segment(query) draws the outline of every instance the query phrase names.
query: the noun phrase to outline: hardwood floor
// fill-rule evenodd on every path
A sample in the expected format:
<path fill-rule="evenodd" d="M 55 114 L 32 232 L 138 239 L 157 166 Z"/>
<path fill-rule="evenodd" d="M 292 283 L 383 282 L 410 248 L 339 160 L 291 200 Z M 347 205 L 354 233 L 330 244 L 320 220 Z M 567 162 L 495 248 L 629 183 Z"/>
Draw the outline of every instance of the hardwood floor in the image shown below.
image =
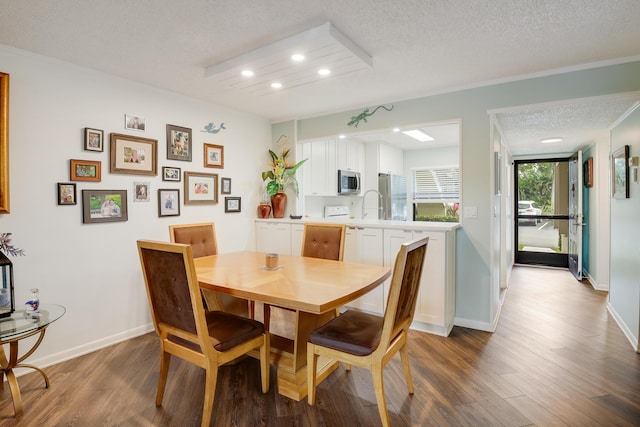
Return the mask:
<path fill-rule="evenodd" d="M 497 330 L 494 334 L 456 327 L 448 339 L 412 330 L 410 345 L 412 371 L 416 392 L 413 396 L 408 395 L 398 356 L 385 369 L 385 388 L 392 426 L 524 426 L 533 425 L 582 426 L 640 426 L 640 354 L 635 353 L 606 310 L 606 293 L 595 291 L 587 284 L 577 282 L 566 271 L 524 267 L 515 267 Z M 204 385 L 204 371 L 174 357 L 162 407 L 154 406 L 159 361 L 156 334 L 149 334 L 46 369 L 52 382 L 48 391 L 38 373 L 19 377 L 26 413 L 15 420 L 8 386 L 0 391 L 0 426 L 199 426 L 201 417 Z M 272 366 L 272 389 L 264 395 L 260 392 L 258 360 L 244 359 L 235 365 L 222 367 L 219 376 L 212 426 L 380 426 L 371 377 L 367 370 L 354 368 L 349 374 L 341 367 L 318 387 L 315 407 L 280 396 L 275 392 L 275 370 Z"/>

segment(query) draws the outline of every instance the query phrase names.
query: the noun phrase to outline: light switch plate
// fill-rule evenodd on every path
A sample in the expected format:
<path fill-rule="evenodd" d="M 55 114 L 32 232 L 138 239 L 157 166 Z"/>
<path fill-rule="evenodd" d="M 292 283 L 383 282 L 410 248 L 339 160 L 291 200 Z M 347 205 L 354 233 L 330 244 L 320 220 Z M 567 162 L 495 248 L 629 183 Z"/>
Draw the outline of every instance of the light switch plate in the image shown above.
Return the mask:
<path fill-rule="evenodd" d="M 474 219 L 478 217 L 478 212 L 477 207 L 473 206 L 469 207 L 465 207 L 464 210 L 464 218 L 472 218 Z"/>

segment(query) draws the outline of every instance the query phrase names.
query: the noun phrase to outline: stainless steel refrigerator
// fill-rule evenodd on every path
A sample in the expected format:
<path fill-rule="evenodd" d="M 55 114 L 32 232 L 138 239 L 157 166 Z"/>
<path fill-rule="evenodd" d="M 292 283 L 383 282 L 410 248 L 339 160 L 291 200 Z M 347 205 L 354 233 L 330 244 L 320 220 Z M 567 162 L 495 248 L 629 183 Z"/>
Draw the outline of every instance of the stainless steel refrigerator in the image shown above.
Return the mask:
<path fill-rule="evenodd" d="M 379 176 L 378 189 L 383 198 L 378 202 L 382 204 L 380 211 L 381 219 L 390 220 L 398 220 L 407 221 L 407 196 L 406 179 L 404 176 L 380 173 Z"/>

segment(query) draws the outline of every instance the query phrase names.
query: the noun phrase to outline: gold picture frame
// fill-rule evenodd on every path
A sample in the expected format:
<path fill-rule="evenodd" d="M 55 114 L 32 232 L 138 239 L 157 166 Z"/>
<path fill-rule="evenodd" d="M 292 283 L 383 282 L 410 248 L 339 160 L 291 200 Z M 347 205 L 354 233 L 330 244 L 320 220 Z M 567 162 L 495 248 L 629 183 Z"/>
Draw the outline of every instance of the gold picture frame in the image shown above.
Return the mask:
<path fill-rule="evenodd" d="M 157 140 L 153 139 L 114 133 L 110 133 L 110 172 L 113 173 L 143 175 L 157 175 Z"/>
<path fill-rule="evenodd" d="M 9 124 L 9 74 L 4 73 L 0 73 L 0 214 L 4 214 L 9 213 L 10 202 L 9 167 L 9 132 L 8 128 Z"/>
<path fill-rule="evenodd" d="M 212 168 L 224 168 L 224 147 L 220 145 L 216 145 L 212 144 L 204 143 L 204 166 Z"/>

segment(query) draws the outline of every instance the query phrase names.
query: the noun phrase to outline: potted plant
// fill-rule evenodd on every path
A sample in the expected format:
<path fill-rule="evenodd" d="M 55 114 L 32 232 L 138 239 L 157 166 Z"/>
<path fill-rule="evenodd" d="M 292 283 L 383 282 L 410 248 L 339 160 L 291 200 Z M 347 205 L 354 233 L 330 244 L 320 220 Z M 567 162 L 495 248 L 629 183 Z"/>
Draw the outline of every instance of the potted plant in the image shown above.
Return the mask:
<path fill-rule="evenodd" d="M 283 218 L 286 206 L 287 197 L 284 191 L 287 185 L 291 185 L 297 197 L 299 190 L 298 182 L 295 175 L 297 170 L 308 159 L 304 159 L 296 163 L 289 163 L 286 159 L 291 149 L 284 149 L 279 157 L 274 151 L 269 150 L 272 161 L 270 170 L 262 172 L 262 177 L 263 181 L 270 179 L 266 187 L 266 191 L 271 197 L 271 202 L 273 206 L 273 218 Z"/>

